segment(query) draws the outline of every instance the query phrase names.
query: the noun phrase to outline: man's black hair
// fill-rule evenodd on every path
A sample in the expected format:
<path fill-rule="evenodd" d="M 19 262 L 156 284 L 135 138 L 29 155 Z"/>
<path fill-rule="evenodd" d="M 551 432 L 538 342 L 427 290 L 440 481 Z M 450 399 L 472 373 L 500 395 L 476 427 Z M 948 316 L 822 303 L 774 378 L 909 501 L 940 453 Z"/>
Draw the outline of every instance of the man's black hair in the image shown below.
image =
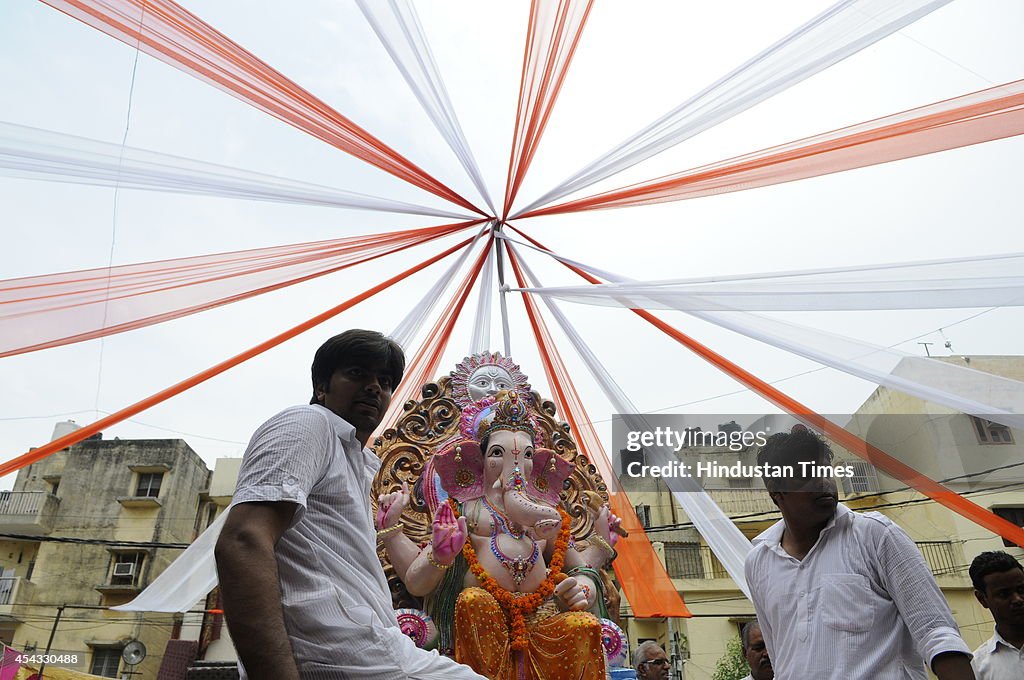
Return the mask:
<path fill-rule="evenodd" d="M 1015 569 L 1024 569 L 1022 565 L 1011 555 L 1003 551 L 987 551 L 980 554 L 973 559 L 969 569 L 969 574 L 974 588 L 985 594 L 986 590 L 984 579 L 989 574 L 1006 572 Z"/>
<path fill-rule="evenodd" d="M 741 645 L 744 652 L 745 652 L 749 649 L 750 641 L 750 635 L 753 629 L 756 628 L 760 631 L 760 625 L 756 619 L 745 623 L 741 629 Z"/>
<path fill-rule="evenodd" d="M 833 452 L 826 442 L 813 432 L 802 426 L 797 426 L 790 432 L 781 432 L 769 436 L 757 455 L 757 463 L 761 466 L 792 466 L 795 478 L 799 482 L 801 470 L 799 462 L 812 462 L 819 465 L 830 465 L 833 458 Z M 789 478 L 764 476 L 763 480 L 769 492 L 786 491 L 794 480 Z"/>
<path fill-rule="evenodd" d="M 335 371 L 341 368 L 357 366 L 383 365 L 391 379 L 393 389 L 401 382 L 405 367 L 405 356 L 400 346 L 393 340 L 376 331 L 353 329 L 332 337 L 322 344 L 315 354 L 311 369 L 313 392 L 310 404 L 318 403 L 316 391 L 326 389 Z"/>

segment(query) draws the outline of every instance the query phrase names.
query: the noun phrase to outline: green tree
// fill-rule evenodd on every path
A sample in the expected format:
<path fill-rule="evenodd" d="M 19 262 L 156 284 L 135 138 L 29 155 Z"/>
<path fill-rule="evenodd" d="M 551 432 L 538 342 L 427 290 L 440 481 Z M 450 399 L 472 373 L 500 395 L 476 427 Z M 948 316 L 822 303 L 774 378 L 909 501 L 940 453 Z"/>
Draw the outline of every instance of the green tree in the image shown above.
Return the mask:
<path fill-rule="evenodd" d="M 749 674 L 750 670 L 742 652 L 742 645 L 739 637 L 728 640 L 725 654 L 717 661 L 715 670 L 712 676 L 713 680 L 741 680 Z"/>

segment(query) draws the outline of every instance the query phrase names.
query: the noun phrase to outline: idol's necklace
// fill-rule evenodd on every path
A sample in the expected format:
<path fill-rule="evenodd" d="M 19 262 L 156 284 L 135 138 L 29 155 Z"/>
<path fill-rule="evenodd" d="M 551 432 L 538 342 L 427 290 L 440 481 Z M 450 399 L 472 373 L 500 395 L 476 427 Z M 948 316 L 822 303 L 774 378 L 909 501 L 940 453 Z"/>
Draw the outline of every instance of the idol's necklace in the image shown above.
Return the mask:
<path fill-rule="evenodd" d="M 531 538 L 533 550 L 529 557 L 520 556 L 512 557 L 508 556 L 498 547 L 497 542 L 498 531 L 493 531 L 490 540 L 490 547 L 492 552 L 496 558 L 509 572 L 514 582 L 518 588 L 527 577 L 529 573 L 538 560 L 540 553 L 539 547 L 537 542 Z"/>

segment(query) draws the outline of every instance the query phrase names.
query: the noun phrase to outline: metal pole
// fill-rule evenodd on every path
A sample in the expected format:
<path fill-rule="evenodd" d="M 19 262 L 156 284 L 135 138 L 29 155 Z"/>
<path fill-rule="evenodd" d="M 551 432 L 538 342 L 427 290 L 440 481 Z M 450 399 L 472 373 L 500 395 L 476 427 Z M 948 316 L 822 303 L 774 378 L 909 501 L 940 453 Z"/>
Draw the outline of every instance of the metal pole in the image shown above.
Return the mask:
<path fill-rule="evenodd" d="M 58 607 L 57 614 L 54 621 L 40 667 L 39 674 L 40 680 L 43 680 L 47 657 L 49 657 L 53 640 L 60 620 L 65 607 L 65 604 Z"/>
<path fill-rule="evenodd" d="M 496 244 L 495 250 L 499 288 L 499 299 L 502 323 L 503 340 L 505 357 L 509 357 L 511 353 L 510 348 L 510 338 L 505 285 L 504 268 L 504 264 L 501 245 Z M 493 223 L 492 230 L 500 233 L 502 225 L 497 220 Z"/>

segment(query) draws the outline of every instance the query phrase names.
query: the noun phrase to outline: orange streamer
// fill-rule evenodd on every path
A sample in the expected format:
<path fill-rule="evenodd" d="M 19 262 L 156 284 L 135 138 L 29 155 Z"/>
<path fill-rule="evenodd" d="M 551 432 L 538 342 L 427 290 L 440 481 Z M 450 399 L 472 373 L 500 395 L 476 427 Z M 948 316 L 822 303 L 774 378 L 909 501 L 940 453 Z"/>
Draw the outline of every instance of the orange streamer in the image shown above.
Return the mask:
<path fill-rule="evenodd" d="M 316 278 L 433 240 L 481 223 L 477 221 L 330 240 L 46 275 L 0 281 L 0 358 L 120 333 L 193 314 Z"/>
<path fill-rule="evenodd" d="M 41 0 L 46 4 L 143 52 L 183 71 L 333 146 L 420 188 L 483 216 L 483 211 L 430 175 L 396 151 L 218 31 L 171 0 Z"/>
<path fill-rule="evenodd" d="M 537 149 L 581 36 L 594 0 L 558 0 L 557 7 L 552 8 L 550 2 L 532 0 L 521 76 L 520 93 L 507 179 L 503 218 L 507 216 Z"/>
<path fill-rule="evenodd" d="M 935 481 L 841 427 L 687 335 L 643 309 L 632 309 L 632 311 L 710 363 L 785 411 L 894 478 L 913 488 L 920 493 L 984 528 L 1024 548 L 1024 529 L 994 514 Z M 574 266 L 563 263 L 590 283 L 600 284 L 598 279 Z M 538 247 L 547 250 L 543 245 L 517 229 L 518 233 Z M 520 282 L 519 287 L 526 287 Z"/>
<path fill-rule="evenodd" d="M 527 217 L 682 200 L 778 184 L 932 153 L 1024 134 L 1024 79 L 980 91 L 878 119 L 667 176 L 544 208 L 537 209 L 517 217 Z"/>
<path fill-rule="evenodd" d="M 0 464 L 0 478 L 83 440 L 104 429 L 118 423 L 204 382 L 330 319 L 464 247 L 473 240 L 467 239 L 335 306 L 243 352 L 217 364 L 178 383 L 75 431 L 12 459 Z"/>
<path fill-rule="evenodd" d="M 622 519 L 622 526 L 630 535 L 617 544 L 618 556 L 613 565 L 635 616 L 642 618 L 692 616 L 657 555 L 625 491 L 620 489 L 608 491 L 612 511 Z M 616 485 L 617 478 L 583 405 L 532 297 L 523 292 L 524 303 L 536 339 L 542 362 L 558 408 L 569 423 L 581 449 L 597 467 L 610 486 Z M 519 287 L 525 287 L 525 280 L 515 254 L 506 247 Z"/>

